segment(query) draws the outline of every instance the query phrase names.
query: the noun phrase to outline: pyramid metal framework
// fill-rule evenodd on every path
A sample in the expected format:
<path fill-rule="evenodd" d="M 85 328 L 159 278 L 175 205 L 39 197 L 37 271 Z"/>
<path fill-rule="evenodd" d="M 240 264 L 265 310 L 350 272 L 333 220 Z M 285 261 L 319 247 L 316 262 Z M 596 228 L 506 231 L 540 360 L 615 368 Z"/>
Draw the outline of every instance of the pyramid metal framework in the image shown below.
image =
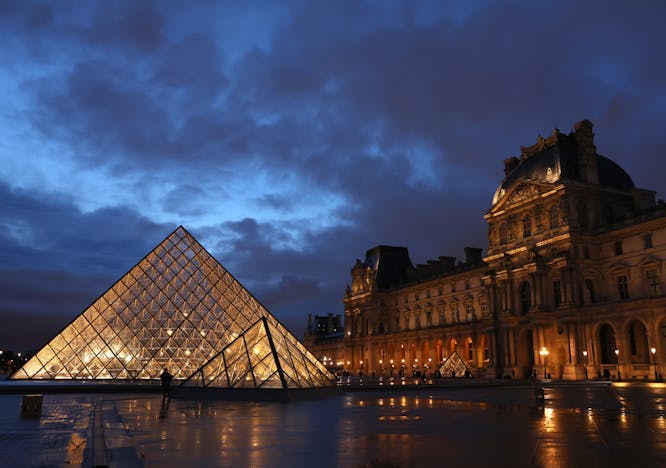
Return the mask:
<path fill-rule="evenodd" d="M 447 359 L 439 369 L 440 375 L 444 377 L 451 377 L 453 372 L 457 377 L 461 377 L 465 376 L 465 371 L 473 372 L 467 365 L 457 352 L 454 351 Z"/>
<path fill-rule="evenodd" d="M 279 388 L 292 388 L 315 387 L 331 385 L 328 379 L 307 355 L 307 351 L 293 336 L 277 323 L 262 316 L 257 322 L 203 366 L 182 385 L 187 386 L 226 387 Z"/>
<path fill-rule="evenodd" d="M 281 384 L 291 387 L 330 386 L 333 378 L 318 360 L 211 255 L 181 225 L 32 357 L 29 361 L 12 375 L 12 379 L 78 379 L 127 380 L 157 379 L 165 367 L 178 379 L 185 379 L 196 374 L 208 375 L 210 365 L 223 350 L 245 349 L 250 357 L 245 361 L 238 361 L 236 367 L 228 360 L 227 373 L 231 372 L 226 381 L 217 376 L 215 386 L 238 386 L 275 387 L 277 375 Z M 266 341 L 272 346 L 273 358 L 267 358 Z M 294 365 L 283 365 L 284 372 L 278 372 L 279 362 L 290 362 Z M 244 369 L 240 380 L 233 369 L 241 369 L 241 362 Z M 274 354 L 279 349 L 280 361 Z"/>

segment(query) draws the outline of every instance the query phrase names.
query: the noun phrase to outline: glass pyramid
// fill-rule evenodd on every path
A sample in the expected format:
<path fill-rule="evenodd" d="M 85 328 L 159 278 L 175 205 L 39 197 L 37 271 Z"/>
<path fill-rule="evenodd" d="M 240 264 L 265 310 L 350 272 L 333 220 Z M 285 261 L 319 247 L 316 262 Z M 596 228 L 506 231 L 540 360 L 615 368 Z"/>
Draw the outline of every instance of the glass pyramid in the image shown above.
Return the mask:
<path fill-rule="evenodd" d="M 286 329 L 271 317 L 261 317 L 260 319 L 198 370 L 182 385 L 186 386 L 274 388 L 302 388 L 330 386 L 332 382 L 328 373 L 312 354 L 307 351 Z"/>
<path fill-rule="evenodd" d="M 447 359 L 439 369 L 440 375 L 443 377 L 451 377 L 453 372 L 456 377 L 461 377 L 465 376 L 465 371 L 471 372 L 471 370 L 457 352 L 454 351 Z"/>
<path fill-rule="evenodd" d="M 181 226 L 172 233 L 12 375 L 12 379 L 92 379 L 115 380 L 157 379 L 165 367 L 178 379 L 184 379 L 192 375 L 223 350 L 245 346 L 261 335 L 259 323 L 269 323 L 262 329 L 275 334 L 275 347 L 288 356 L 299 356 L 303 363 L 298 369 L 306 374 L 296 379 L 319 383 L 323 377 L 330 378 L 325 368 L 211 255 Z M 254 379 L 261 379 L 263 375 L 252 366 Z"/>

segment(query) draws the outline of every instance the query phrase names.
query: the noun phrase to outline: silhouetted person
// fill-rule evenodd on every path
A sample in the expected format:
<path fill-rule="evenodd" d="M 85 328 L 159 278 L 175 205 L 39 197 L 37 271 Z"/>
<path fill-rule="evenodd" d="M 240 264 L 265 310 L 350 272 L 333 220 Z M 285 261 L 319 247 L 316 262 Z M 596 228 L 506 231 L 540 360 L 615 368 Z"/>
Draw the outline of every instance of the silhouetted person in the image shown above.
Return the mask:
<path fill-rule="evenodd" d="M 160 376 L 163 399 L 170 398 L 170 387 L 173 376 L 169 372 L 166 367 L 163 372 Z"/>

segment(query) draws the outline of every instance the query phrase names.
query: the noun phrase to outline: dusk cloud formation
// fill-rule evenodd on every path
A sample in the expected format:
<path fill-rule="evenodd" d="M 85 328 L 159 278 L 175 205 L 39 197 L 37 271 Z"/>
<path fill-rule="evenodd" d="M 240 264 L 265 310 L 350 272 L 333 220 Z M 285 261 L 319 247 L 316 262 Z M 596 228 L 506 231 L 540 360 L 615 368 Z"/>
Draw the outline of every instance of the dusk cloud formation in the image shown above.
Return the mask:
<path fill-rule="evenodd" d="M 464 246 L 486 247 L 486 229 L 482 216 L 503 176 L 502 161 L 557 127 L 566 132 L 585 117 L 594 121 L 598 151 L 624 166 L 638 186 L 663 192 L 666 103 L 665 31 L 662 25 L 666 7 L 662 1 L 628 2 L 613 1 L 327 2 L 39 2 L 10 1 L 0 4 L 0 30 L 4 39 L 0 77 L 0 320 L 29 324 L 31 317 L 52 317 L 33 333 L 0 333 L 0 347 L 35 348 L 83 309 L 181 223 L 299 337 L 309 314 L 342 313 L 341 299 L 354 261 L 376 244 L 407 245 L 415 264 L 442 255 L 462 256 Z"/>

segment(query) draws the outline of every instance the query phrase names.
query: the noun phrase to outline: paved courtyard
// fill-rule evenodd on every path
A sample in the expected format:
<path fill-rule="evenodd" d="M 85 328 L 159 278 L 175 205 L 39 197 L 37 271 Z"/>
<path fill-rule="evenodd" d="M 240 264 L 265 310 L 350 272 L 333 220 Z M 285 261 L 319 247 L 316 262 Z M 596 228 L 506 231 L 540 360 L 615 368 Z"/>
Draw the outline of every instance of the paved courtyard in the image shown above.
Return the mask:
<path fill-rule="evenodd" d="M 543 408 L 536 402 L 533 387 L 478 388 L 359 392 L 321 400 L 286 403 L 260 403 L 177 400 L 163 406 L 161 397 L 138 395 L 45 395 L 42 419 L 21 419 L 20 414 L 21 395 L 0 395 L 0 453 L 3 464 L 21 466 L 92 466 L 97 463 L 113 466 L 342 466 L 601 466 L 666 466 L 666 386 L 659 384 L 616 384 L 612 386 L 581 386 L 546 388 Z"/>

